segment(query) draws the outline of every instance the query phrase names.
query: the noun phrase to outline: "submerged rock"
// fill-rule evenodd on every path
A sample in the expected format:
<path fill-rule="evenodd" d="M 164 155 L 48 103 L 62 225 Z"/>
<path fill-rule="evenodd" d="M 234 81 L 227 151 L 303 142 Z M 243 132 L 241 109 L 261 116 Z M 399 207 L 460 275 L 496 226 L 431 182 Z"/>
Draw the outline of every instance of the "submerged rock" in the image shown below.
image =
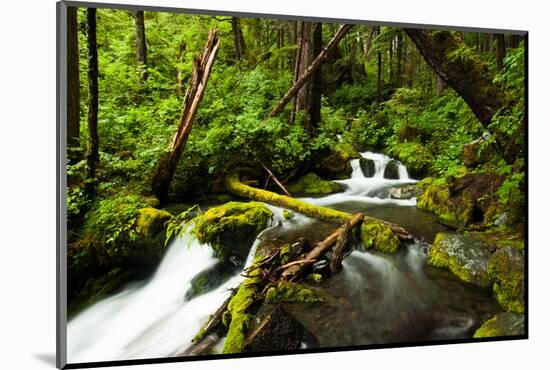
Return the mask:
<path fill-rule="evenodd" d="M 384 170 L 384 178 L 397 180 L 400 178 L 399 175 L 399 162 L 398 162 L 394 160 L 390 160 L 392 161 L 388 162 Z"/>
<path fill-rule="evenodd" d="M 247 257 L 253 242 L 261 231 L 266 227 L 272 216 L 272 211 L 262 203 L 256 202 L 249 202 L 245 203 L 237 202 L 230 202 L 224 205 L 210 209 L 197 218 L 193 231 L 201 243 L 209 243 L 215 251 L 217 256 L 222 262 L 231 266 L 238 265 L 243 265 Z"/>
<path fill-rule="evenodd" d="M 238 270 L 234 268 L 229 268 L 220 261 L 213 266 L 199 273 L 191 281 L 191 287 L 187 292 L 185 296 L 185 300 L 188 301 L 196 297 L 209 292 L 215 289 L 234 275 Z"/>
<path fill-rule="evenodd" d="M 342 191 L 342 186 L 339 184 L 331 181 L 327 181 L 322 179 L 314 173 L 309 173 L 302 177 L 295 183 L 287 186 L 288 191 L 294 196 L 310 196 L 325 195 L 334 193 Z"/>
<path fill-rule="evenodd" d="M 499 313 L 481 325 L 474 334 L 474 338 L 498 337 L 501 336 L 516 336 L 525 334 L 525 319 L 523 315 L 505 312 L 506 313 Z"/>
<path fill-rule="evenodd" d="M 524 313 L 524 256 L 522 251 L 512 247 L 504 247 L 494 252 L 488 263 L 488 271 L 491 278 L 494 282 L 493 289 L 495 296 L 501 307 L 507 311 L 520 314 Z"/>
<path fill-rule="evenodd" d="M 489 287 L 491 283 L 488 271 L 488 263 L 491 256 L 491 247 L 480 240 L 474 239 L 463 235 L 451 233 L 439 233 L 436 237 L 434 243 L 428 252 L 428 264 L 437 267 L 448 269 L 462 280 L 466 282 L 475 284 L 484 287 Z"/>
<path fill-rule="evenodd" d="M 326 157 L 320 161 L 317 168 L 319 174 L 328 178 L 341 179 L 345 179 L 350 177 L 353 170 L 350 163 L 350 159 L 356 159 L 361 158 L 360 154 L 350 144 L 340 143 L 338 145 L 332 148 Z"/>
<path fill-rule="evenodd" d="M 375 162 L 371 159 L 364 158 L 360 158 L 359 161 L 360 167 L 362 172 L 365 177 L 373 177 L 375 173 Z"/>

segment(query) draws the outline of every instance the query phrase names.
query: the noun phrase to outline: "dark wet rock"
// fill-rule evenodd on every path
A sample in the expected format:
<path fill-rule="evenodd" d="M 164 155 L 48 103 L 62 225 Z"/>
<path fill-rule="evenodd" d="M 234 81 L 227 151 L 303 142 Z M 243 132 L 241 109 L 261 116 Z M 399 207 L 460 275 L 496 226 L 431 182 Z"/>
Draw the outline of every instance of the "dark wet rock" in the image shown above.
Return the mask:
<path fill-rule="evenodd" d="M 375 173 L 375 162 L 371 159 L 364 158 L 360 158 L 359 161 L 360 167 L 362 172 L 365 177 L 373 177 Z"/>
<path fill-rule="evenodd" d="M 384 170 L 384 178 L 389 179 L 393 179 L 395 180 L 399 179 L 399 162 L 398 162 L 394 160 L 390 160 L 392 161 L 388 162 Z"/>
<path fill-rule="evenodd" d="M 196 297 L 209 292 L 215 289 L 235 274 L 239 270 L 227 266 L 220 262 L 213 266 L 199 273 L 191 281 L 191 287 L 187 292 L 185 296 L 186 301 L 190 300 Z"/>
<path fill-rule="evenodd" d="M 485 138 L 489 139 L 490 135 L 487 133 L 487 137 L 484 133 L 484 137 L 479 138 L 463 146 L 463 161 L 465 166 L 471 168 L 487 162 L 491 158 L 494 153 L 491 143 L 490 145 Z"/>
<path fill-rule="evenodd" d="M 496 299 L 504 310 L 520 314 L 524 313 L 524 268 L 525 264 L 523 252 L 513 247 L 504 247 L 494 252 L 488 263 L 488 271 L 491 278 L 494 282 L 493 288 Z"/>
<path fill-rule="evenodd" d="M 480 240 L 463 235 L 452 233 L 439 233 L 428 253 L 428 264 L 437 267 L 450 269 L 449 270 L 462 280 L 466 282 L 475 284 L 484 287 L 489 287 L 491 283 L 488 271 L 488 264 L 492 249 L 489 245 Z"/>
<path fill-rule="evenodd" d="M 481 325 L 474 334 L 474 338 L 498 337 L 501 336 L 516 336 L 525 334 L 525 316 L 507 312 L 504 313 L 499 313 Z"/>
<path fill-rule="evenodd" d="M 271 351 L 294 350 L 301 348 L 300 347 L 305 334 L 305 329 L 293 316 L 279 304 L 272 308 L 260 318 L 260 322 L 252 331 L 246 342 L 245 348 L 250 352 Z"/>

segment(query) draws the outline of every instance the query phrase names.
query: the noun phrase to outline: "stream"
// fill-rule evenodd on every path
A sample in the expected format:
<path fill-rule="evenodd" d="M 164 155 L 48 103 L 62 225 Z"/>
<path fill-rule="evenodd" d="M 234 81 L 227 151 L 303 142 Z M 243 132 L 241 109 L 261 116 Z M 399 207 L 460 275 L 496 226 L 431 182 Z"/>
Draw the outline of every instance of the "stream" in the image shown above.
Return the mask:
<path fill-rule="evenodd" d="M 342 271 L 315 285 L 331 299 L 322 304 L 286 303 L 285 307 L 316 339 L 305 346 L 331 347 L 449 339 L 470 338 L 479 325 L 499 310 L 490 293 L 461 282 L 448 272 L 429 267 L 426 263 L 427 251 L 436 234 L 446 229 L 429 215 L 415 208 L 416 199 L 391 199 L 388 188 L 417 183 L 409 178 L 406 167 L 399 163 L 399 180 L 384 179 L 384 169 L 391 159 L 385 155 L 367 152 L 361 155 L 375 162 L 375 174 L 371 177 L 364 177 L 358 158 L 351 161 L 353 171 L 350 179 L 335 181 L 345 186 L 343 192 L 318 198 L 301 198 L 310 203 L 352 212 L 360 212 L 400 224 L 422 240 L 402 246 L 394 256 L 365 250 L 358 244 L 344 260 Z M 218 262 L 209 246 L 200 244 L 188 231 L 172 241 L 155 273 L 148 281 L 131 284 L 120 293 L 94 304 L 67 323 L 67 355 L 70 363 L 170 357 L 179 355 L 187 348 L 202 325 L 230 294 L 230 289 L 238 286 L 244 279 L 241 273 L 225 274 L 227 278 L 211 291 L 187 300 L 192 280 L 197 274 L 216 266 Z M 256 238 L 245 266 L 249 266 L 257 249 L 262 248 L 266 240 L 281 243 L 303 237 L 313 242 L 323 239 L 336 225 L 297 214 L 289 220 L 284 219 L 282 208 L 268 206 L 275 213 L 270 225 Z M 223 347 L 223 338 L 213 350 L 219 354 Z"/>

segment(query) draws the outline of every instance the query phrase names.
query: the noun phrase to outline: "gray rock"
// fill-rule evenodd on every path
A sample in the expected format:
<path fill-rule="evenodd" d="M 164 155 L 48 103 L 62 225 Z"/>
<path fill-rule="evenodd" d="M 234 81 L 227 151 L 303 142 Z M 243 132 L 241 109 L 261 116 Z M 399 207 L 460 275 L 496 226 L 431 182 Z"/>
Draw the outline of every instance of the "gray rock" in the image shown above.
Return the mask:
<path fill-rule="evenodd" d="M 403 186 L 393 187 L 389 189 L 389 194 L 390 198 L 395 199 L 405 200 L 410 199 L 416 197 L 420 195 L 420 190 L 414 185 L 405 185 Z"/>
<path fill-rule="evenodd" d="M 488 272 L 488 262 L 491 255 L 491 247 L 487 244 L 479 240 L 463 235 L 452 233 L 438 233 L 434 242 L 428 253 L 428 264 L 437 267 L 448 269 L 462 280 L 471 283 L 484 287 L 489 287 L 491 283 Z"/>

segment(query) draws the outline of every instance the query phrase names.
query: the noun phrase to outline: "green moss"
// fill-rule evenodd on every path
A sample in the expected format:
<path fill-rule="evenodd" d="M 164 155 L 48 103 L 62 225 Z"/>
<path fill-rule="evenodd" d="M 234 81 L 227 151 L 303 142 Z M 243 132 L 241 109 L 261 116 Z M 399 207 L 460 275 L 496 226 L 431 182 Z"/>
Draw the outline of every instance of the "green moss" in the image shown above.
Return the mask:
<path fill-rule="evenodd" d="M 295 183 L 287 187 L 290 193 L 294 195 L 322 195 L 331 194 L 342 190 L 342 186 L 339 184 L 331 181 L 327 181 L 322 179 L 314 173 L 310 173 L 300 178 L 296 183 Z"/>
<path fill-rule="evenodd" d="M 360 154 L 351 144 L 347 143 L 339 143 L 332 149 L 337 153 L 344 159 L 348 160 L 361 158 Z"/>
<path fill-rule="evenodd" d="M 322 298 L 314 291 L 300 284 L 288 282 L 279 282 L 276 286 L 269 288 L 266 293 L 265 300 L 266 303 L 286 302 L 315 302 L 322 301 Z"/>
<path fill-rule="evenodd" d="M 391 155 L 395 157 L 404 164 L 411 175 L 416 178 L 423 177 L 428 171 L 433 160 L 433 158 L 429 151 L 421 144 L 416 142 L 407 142 L 405 143 L 396 144 L 390 151 Z"/>
<path fill-rule="evenodd" d="M 386 253 L 395 253 L 400 245 L 399 239 L 395 235 L 389 227 L 378 221 L 368 220 L 364 220 L 361 226 L 361 230 L 360 237 L 366 249 L 374 249 Z"/>
<path fill-rule="evenodd" d="M 482 324 L 480 328 L 478 328 L 474 334 L 473 338 L 486 338 L 503 336 L 524 335 L 524 320 L 523 316 L 510 313 L 499 313 Z"/>
<path fill-rule="evenodd" d="M 307 275 L 307 279 L 317 283 L 321 282 L 323 280 L 323 276 L 321 274 L 317 273 L 312 273 Z"/>
<path fill-rule="evenodd" d="M 154 208 L 143 208 L 138 211 L 138 215 L 136 224 L 138 232 L 147 237 L 153 237 L 159 234 L 164 228 L 165 223 L 173 217 L 169 212 L 163 210 L 159 210 Z"/>
<path fill-rule="evenodd" d="M 466 223 L 468 219 L 464 220 L 462 216 L 454 213 L 448 205 L 448 201 L 450 194 L 448 185 L 427 185 L 424 191 L 417 200 L 417 208 L 437 215 L 443 219 L 449 221 L 460 221 Z"/>
<path fill-rule="evenodd" d="M 287 210 L 283 210 L 283 217 L 287 220 L 292 219 L 294 216 L 294 212 Z"/>
<path fill-rule="evenodd" d="M 293 256 L 292 255 L 292 248 L 290 244 L 285 244 L 280 247 L 279 252 L 279 260 L 281 265 L 288 263 Z"/>
<path fill-rule="evenodd" d="M 257 299 L 259 292 L 258 285 L 257 270 L 253 270 L 250 274 L 251 276 L 241 284 L 237 292 L 228 304 L 228 311 L 231 317 L 227 335 L 223 350 L 223 353 L 238 353 L 243 351 L 253 315 L 250 312 L 250 308 Z M 225 317 L 223 322 L 227 322 L 227 317 Z"/>
<path fill-rule="evenodd" d="M 219 259 L 226 263 L 230 263 L 230 257 L 235 256 L 244 262 L 254 239 L 266 226 L 272 216 L 272 211 L 262 203 L 254 202 L 243 203 L 237 202 L 230 202 L 224 205 L 212 208 L 197 218 L 193 232 L 201 243 L 209 243 L 216 252 Z"/>
<path fill-rule="evenodd" d="M 524 260 L 522 252 L 512 247 L 506 247 L 494 252 L 489 261 L 488 268 L 489 275 L 493 281 L 493 291 L 496 298 L 499 303 L 504 310 L 515 313 L 523 314 L 525 310 L 524 305 Z"/>

